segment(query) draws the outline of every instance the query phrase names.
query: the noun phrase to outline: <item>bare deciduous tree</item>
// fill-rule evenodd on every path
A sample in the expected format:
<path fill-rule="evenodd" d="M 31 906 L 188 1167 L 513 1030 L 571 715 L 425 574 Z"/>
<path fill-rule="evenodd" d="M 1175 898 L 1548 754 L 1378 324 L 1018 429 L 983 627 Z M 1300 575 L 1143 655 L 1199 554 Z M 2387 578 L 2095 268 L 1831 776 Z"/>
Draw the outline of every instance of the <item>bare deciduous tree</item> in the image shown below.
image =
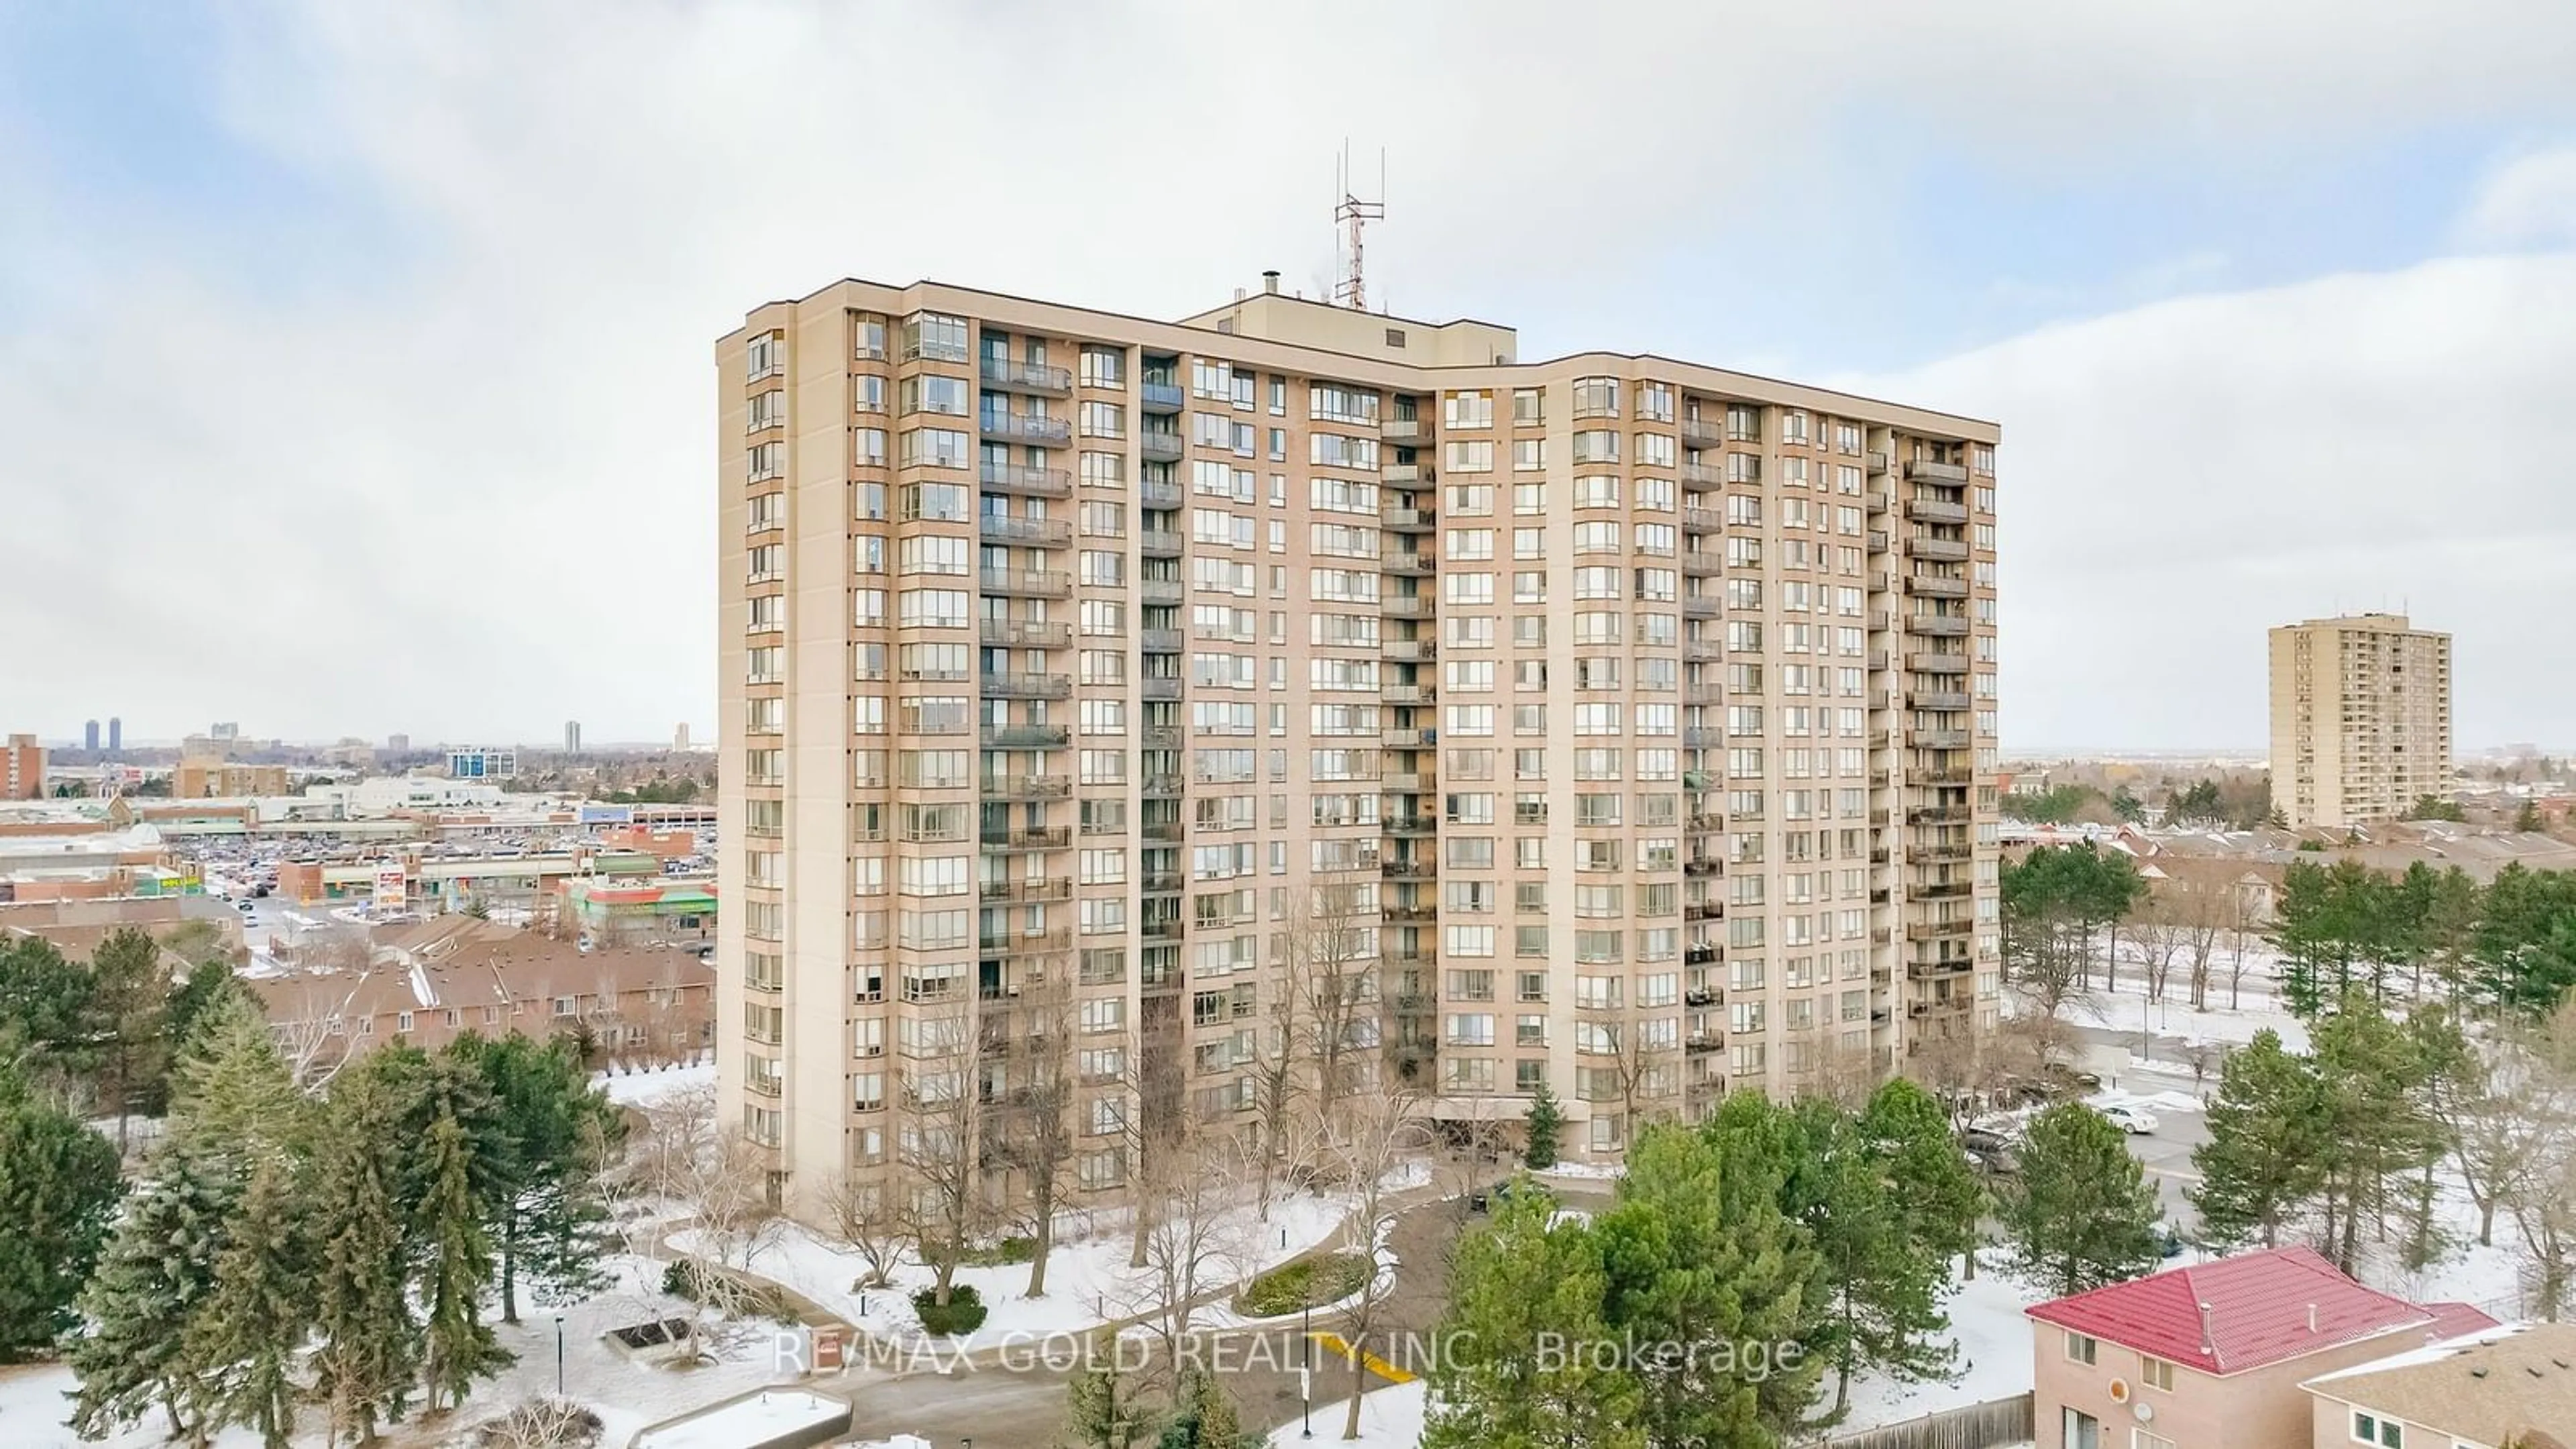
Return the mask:
<path fill-rule="evenodd" d="M 1071 979 L 1061 971 L 1050 977 L 1031 977 L 1025 982 L 1007 1020 L 997 1027 L 991 1020 L 979 1037 L 979 1054 L 1001 1054 L 1009 1082 L 986 1117 L 991 1158 L 1010 1172 L 1021 1219 L 1034 1245 L 1026 1296 L 1043 1298 L 1057 1220 L 1071 1187 L 1076 1147 L 1077 1082 L 1072 1046 L 1076 1023 Z"/>
<path fill-rule="evenodd" d="M 895 1207 L 906 1238 L 933 1276 L 933 1301 L 944 1307 L 952 1301 L 956 1269 L 992 1225 L 985 1189 L 982 1159 L 985 1108 L 981 1098 L 982 1052 L 963 999 L 919 1021 L 915 1057 L 902 1076 L 896 1153 L 908 1189 Z"/>
<path fill-rule="evenodd" d="M 1361 1287 L 1334 1316 L 1337 1330 L 1346 1345 L 1351 1393 L 1343 1439 L 1359 1438 L 1360 1398 L 1365 1385 L 1367 1342 L 1376 1329 L 1394 1281 L 1393 1274 L 1379 1271 L 1379 1251 L 1393 1227 L 1396 1169 L 1428 1146 L 1425 1104 L 1414 1092 L 1393 1089 L 1354 1099 L 1350 1110 L 1340 1115 L 1328 1136 L 1327 1148 L 1354 1202 L 1340 1232 L 1340 1249 L 1371 1265 Z"/>
<path fill-rule="evenodd" d="M 709 1314 L 738 1316 L 763 1310 L 771 1302 L 772 1291 L 750 1276 L 760 1254 L 774 1244 L 785 1225 L 768 1198 L 765 1150 L 738 1130 L 717 1121 L 715 1088 L 710 1083 L 676 1092 L 646 1111 L 648 1126 L 638 1150 L 638 1173 L 658 1194 L 687 1211 L 697 1247 L 678 1260 L 701 1322 Z"/>
<path fill-rule="evenodd" d="M 1139 1184 L 1142 1259 L 1117 1293 L 1114 1307 L 1137 1320 L 1158 1343 L 1165 1367 L 1180 1363 L 1198 1301 L 1242 1277 L 1256 1255 L 1262 1230 L 1245 1210 L 1252 1204 L 1249 1185 L 1238 1170 L 1239 1155 L 1227 1150 L 1200 1150 L 1209 1145 L 1186 1135 L 1167 1142 L 1156 1157 L 1158 1165 L 1149 1180 Z M 1153 1210 L 1145 1215 L 1141 1206 L 1150 1192 Z"/>
<path fill-rule="evenodd" d="M 887 1203 L 886 1184 L 860 1171 L 845 1169 L 829 1178 L 817 1192 L 835 1236 L 858 1253 L 867 1265 L 867 1271 L 851 1285 L 853 1290 L 889 1288 L 905 1236 L 900 1218 Z"/>

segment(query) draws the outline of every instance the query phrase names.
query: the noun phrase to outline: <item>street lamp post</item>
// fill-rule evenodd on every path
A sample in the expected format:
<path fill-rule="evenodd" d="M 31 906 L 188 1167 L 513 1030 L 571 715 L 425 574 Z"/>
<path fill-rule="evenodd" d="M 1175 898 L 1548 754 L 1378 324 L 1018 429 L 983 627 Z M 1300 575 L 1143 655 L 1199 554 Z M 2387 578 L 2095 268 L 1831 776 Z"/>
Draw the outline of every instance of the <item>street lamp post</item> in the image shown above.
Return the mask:
<path fill-rule="evenodd" d="M 1313 1342 L 1311 1328 L 1311 1293 L 1303 1308 L 1302 1358 L 1304 1367 L 1301 1373 L 1301 1391 L 1303 1398 L 1303 1426 L 1300 1438 L 1312 1439 L 1311 1417 L 1312 1397 Z"/>
<path fill-rule="evenodd" d="M 553 1317 L 557 1340 L 558 1380 L 558 1399 L 565 1397 L 565 1352 L 564 1315 L 557 1313 Z"/>

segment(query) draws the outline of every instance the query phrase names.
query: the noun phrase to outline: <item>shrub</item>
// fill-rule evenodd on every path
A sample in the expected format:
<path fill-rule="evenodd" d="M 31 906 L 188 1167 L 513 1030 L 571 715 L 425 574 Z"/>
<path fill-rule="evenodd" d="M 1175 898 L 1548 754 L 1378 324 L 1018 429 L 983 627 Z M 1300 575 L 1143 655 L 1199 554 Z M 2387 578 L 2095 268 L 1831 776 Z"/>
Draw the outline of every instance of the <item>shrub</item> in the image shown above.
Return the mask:
<path fill-rule="evenodd" d="M 770 1285 L 748 1282 L 725 1270 L 684 1258 L 666 1263 L 662 1281 L 663 1292 L 694 1302 L 707 1302 L 702 1286 L 719 1279 L 725 1290 L 712 1306 L 731 1309 L 744 1316 L 762 1316 L 785 1324 L 796 1320 L 782 1292 Z"/>
<path fill-rule="evenodd" d="M 982 1267 L 1025 1265 L 1033 1261 L 1036 1247 L 1034 1239 L 1026 1236 L 1007 1236 L 988 1246 L 979 1246 L 969 1250 L 961 1260 L 968 1265 Z"/>
<path fill-rule="evenodd" d="M 1362 1289 L 1373 1269 L 1370 1260 L 1357 1254 L 1338 1253 L 1291 1263 L 1257 1277 L 1236 1300 L 1236 1310 L 1246 1316 L 1260 1318 L 1282 1316 L 1308 1307 L 1334 1303 Z"/>
<path fill-rule="evenodd" d="M 912 1302 L 925 1333 L 956 1335 L 972 1334 L 985 1321 L 987 1311 L 974 1287 L 965 1283 L 953 1286 L 950 1303 L 943 1306 L 935 1303 L 935 1289 L 925 1288 L 913 1294 Z"/>

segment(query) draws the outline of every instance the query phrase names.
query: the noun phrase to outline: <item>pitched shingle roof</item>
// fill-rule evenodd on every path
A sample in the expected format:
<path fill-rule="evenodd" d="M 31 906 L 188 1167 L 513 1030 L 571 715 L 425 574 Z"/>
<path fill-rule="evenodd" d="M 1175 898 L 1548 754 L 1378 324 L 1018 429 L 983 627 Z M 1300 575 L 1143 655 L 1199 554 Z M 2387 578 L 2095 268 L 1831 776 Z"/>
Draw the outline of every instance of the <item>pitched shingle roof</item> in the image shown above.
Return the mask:
<path fill-rule="evenodd" d="M 2251 1253 L 2177 1269 L 2036 1305 L 2026 1310 L 2030 1317 L 2214 1374 L 2239 1373 L 2402 1328 L 2430 1329 L 2440 1322 L 2466 1322 L 2447 1309 L 2476 1310 L 2449 1304 L 2444 1314 L 2358 1284 L 2310 1249 L 2295 1247 Z"/>

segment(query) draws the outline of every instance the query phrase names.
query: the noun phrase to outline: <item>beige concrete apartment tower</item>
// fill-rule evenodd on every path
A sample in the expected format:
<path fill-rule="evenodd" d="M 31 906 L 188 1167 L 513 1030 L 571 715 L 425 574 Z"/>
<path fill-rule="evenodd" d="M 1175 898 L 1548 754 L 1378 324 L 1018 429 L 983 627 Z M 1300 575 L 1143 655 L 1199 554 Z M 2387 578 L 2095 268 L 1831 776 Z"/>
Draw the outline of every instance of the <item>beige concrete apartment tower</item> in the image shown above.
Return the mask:
<path fill-rule="evenodd" d="M 2451 641 L 2449 634 L 2414 629 L 2404 615 L 2365 613 L 2274 627 L 2270 632 L 2270 759 L 2273 799 L 2293 828 L 2339 828 L 2400 818 L 2424 795 L 2448 798 L 2452 790 Z"/>
<path fill-rule="evenodd" d="M 925 1190 L 907 1159 L 963 1132 L 989 1142 L 987 1194 L 1043 1190 L 1010 1141 L 1041 1111 L 1070 1122 L 1066 1191 L 1075 1202 L 1136 1182 L 1164 1121 L 1251 1138 L 1278 1052 L 1336 1093 L 1418 1091 L 1443 1120 L 1516 1123 L 1541 1081 L 1564 1100 L 1575 1156 L 1615 1157 L 1639 1121 L 1708 1112 L 1724 1092 L 1887 1074 L 1992 1020 L 1996 1000 L 1994 424 L 1655 357 L 1594 353 L 1523 363 L 1510 328 L 1361 314 L 1267 291 L 1171 324 L 963 289 L 848 282 L 758 309 L 718 346 L 722 762 L 720 1072 L 726 1121 L 760 1147 L 780 1198 L 811 1214 L 836 1182 L 910 1202 Z"/>

